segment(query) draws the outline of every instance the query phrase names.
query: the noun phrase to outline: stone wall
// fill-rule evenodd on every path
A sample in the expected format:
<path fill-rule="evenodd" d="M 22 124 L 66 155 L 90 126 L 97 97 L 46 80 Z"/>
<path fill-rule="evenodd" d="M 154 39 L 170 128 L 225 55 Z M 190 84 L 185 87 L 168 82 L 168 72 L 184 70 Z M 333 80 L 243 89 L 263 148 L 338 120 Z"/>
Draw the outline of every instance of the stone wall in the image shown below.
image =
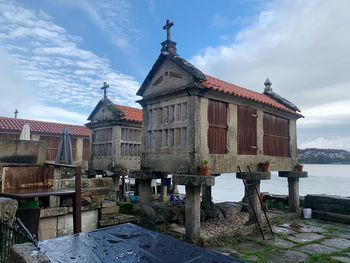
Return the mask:
<path fill-rule="evenodd" d="M 305 207 L 310 208 L 314 210 L 327 212 L 332 213 L 342 214 L 346 215 L 350 215 L 350 197 L 344 197 L 332 195 L 306 195 L 305 200 Z"/>
<path fill-rule="evenodd" d="M 16 213 L 18 205 L 18 203 L 16 200 L 8 198 L 0 197 L 0 221 L 5 222 L 13 219 Z"/>

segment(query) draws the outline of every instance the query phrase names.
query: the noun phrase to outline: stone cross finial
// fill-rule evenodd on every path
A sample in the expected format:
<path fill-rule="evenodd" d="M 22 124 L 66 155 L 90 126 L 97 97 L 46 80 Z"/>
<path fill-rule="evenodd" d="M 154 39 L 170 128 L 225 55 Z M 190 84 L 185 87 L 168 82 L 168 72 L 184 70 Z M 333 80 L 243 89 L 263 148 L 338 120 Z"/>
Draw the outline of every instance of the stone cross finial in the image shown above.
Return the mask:
<path fill-rule="evenodd" d="M 171 20 L 166 20 L 166 24 L 163 26 L 163 30 L 167 30 L 167 39 L 169 42 L 170 38 L 170 28 L 175 24 L 172 22 L 169 21 Z"/>
<path fill-rule="evenodd" d="M 265 87 L 265 91 L 271 91 L 272 90 L 271 85 L 272 85 L 271 81 L 267 78 L 265 82 L 264 83 Z"/>
<path fill-rule="evenodd" d="M 106 82 L 104 82 L 103 87 L 100 88 L 104 90 L 104 99 L 106 99 L 107 98 L 106 89 L 110 87 L 109 86 Z"/>
<path fill-rule="evenodd" d="M 18 110 L 16 108 L 14 113 L 15 115 L 16 120 L 17 118 Z"/>

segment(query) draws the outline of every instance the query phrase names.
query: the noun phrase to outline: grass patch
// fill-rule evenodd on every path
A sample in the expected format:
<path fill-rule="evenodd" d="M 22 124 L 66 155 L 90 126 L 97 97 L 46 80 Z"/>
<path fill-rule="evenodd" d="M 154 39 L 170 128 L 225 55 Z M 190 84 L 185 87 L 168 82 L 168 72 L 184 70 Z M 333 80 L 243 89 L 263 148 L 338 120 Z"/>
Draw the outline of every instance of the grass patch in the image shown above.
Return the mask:
<path fill-rule="evenodd" d="M 229 247 L 233 248 L 236 245 L 240 243 L 248 241 L 246 237 L 242 233 L 238 233 L 237 232 L 233 233 L 228 233 L 222 234 L 212 238 L 203 238 L 202 240 L 204 248 L 205 247 Z"/>
<path fill-rule="evenodd" d="M 120 208 L 119 212 L 122 213 L 127 214 L 131 214 L 132 216 L 133 212 L 133 204 L 130 202 L 117 202 L 117 204 Z"/>

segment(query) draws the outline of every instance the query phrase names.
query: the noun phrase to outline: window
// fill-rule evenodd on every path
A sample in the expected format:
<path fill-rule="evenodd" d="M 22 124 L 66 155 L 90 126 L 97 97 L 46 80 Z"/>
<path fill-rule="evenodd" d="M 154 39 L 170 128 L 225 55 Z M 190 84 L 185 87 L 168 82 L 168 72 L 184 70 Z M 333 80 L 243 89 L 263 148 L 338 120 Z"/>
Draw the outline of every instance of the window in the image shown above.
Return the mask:
<path fill-rule="evenodd" d="M 238 142 L 238 154 L 255 155 L 257 154 L 257 110 L 255 109 L 243 106 L 238 106 L 237 114 L 238 114 L 237 118 L 238 124 L 237 138 Z"/>
<path fill-rule="evenodd" d="M 290 142 L 289 133 L 289 120 L 268 113 L 264 113 L 263 124 L 264 133 L 263 142 L 264 155 L 288 157 L 290 156 L 289 147 L 289 140 Z"/>
<path fill-rule="evenodd" d="M 209 100 L 208 111 L 208 121 L 209 125 L 208 134 L 208 146 L 210 154 L 226 154 L 227 150 L 227 103 L 222 102 L 213 100 Z"/>

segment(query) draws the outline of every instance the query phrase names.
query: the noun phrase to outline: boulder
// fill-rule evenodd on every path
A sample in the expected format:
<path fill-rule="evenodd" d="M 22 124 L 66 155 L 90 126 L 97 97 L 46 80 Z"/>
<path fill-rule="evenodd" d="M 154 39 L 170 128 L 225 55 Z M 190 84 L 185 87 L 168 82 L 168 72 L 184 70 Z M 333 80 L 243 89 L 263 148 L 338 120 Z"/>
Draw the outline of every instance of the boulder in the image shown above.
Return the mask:
<path fill-rule="evenodd" d="M 133 214 L 137 216 L 144 217 L 154 217 L 155 215 L 156 214 L 154 209 L 149 205 L 134 204 L 133 207 Z"/>
<path fill-rule="evenodd" d="M 224 202 L 220 203 L 216 203 L 215 206 L 220 210 L 224 217 L 231 217 L 241 212 L 242 210 L 242 205 L 232 202 Z"/>
<path fill-rule="evenodd" d="M 18 203 L 16 200 L 8 198 L 5 198 L 1 197 L 0 200 L 0 220 L 3 221 L 7 221 L 13 219 L 16 213 L 18 207 Z"/>

